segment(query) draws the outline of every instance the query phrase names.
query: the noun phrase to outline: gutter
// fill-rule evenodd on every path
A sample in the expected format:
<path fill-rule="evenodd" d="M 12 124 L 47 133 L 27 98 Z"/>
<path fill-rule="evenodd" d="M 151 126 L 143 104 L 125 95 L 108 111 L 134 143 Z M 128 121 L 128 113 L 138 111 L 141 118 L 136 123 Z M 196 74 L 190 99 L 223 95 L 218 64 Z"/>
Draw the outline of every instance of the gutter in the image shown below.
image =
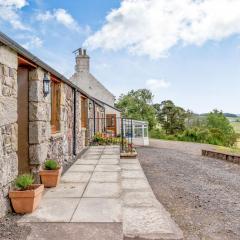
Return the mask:
<path fill-rule="evenodd" d="M 35 63 L 46 71 L 49 72 L 54 75 L 65 83 L 71 87 L 75 89 L 85 96 L 93 100 L 88 94 L 74 84 L 70 81 L 64 76 L 45 63 L 37 57 L 28 51 L 20 45 L 11 39 L 6 35 L 0 31 L 0 42 L 2 42 L 2 43 L 26 58 Z"/>
<path fill-rule="evenodd" d="M 120 110 L 104 102 L 93 97 L 92 97 L 73 83 L 70 81 L 64 76 L 45 63 L 37 57 L 24 48 L 19 44 L 0 31 L 0 45 L 2 43 L 18 53 L 20 55 L 33 62 L 37 65 L 44 69 L 45 71 L 49 72 L 71 87 L 79 92 L 86 97 L 90 99 L 94 102 L 101 106 L 100 102 L 101 103 L 104 105 L 106 105 L 120 112 L 122 112 Z"/>

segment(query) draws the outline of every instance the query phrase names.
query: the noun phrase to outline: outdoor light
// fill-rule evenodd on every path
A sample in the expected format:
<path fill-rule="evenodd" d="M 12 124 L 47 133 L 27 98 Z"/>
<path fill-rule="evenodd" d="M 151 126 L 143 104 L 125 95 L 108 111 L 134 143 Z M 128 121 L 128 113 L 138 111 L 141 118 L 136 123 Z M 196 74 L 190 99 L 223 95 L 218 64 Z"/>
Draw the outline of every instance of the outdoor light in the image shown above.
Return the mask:
<path fill-rule="evenodd" d="M 43 90 L 44 96 L 47 96 L 49 94 L 50 90 L 50 79 L 49 79 L 47 74 L 45 73 L 44 72 L 43 85 Z"/>
<path fill-rule="evenodd" d="M 92 108 L 92 102 L 89 102 L 89 110 L 93 109 Z"/>

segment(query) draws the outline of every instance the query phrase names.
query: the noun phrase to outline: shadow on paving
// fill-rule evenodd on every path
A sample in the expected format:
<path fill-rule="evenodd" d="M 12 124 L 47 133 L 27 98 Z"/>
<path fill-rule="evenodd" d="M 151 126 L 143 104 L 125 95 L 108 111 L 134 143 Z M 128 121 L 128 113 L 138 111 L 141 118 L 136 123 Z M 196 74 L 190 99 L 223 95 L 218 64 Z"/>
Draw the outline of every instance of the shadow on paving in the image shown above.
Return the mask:
<path fill-rule="evenodd" d="M 31 226 L 31 233 L 28 235 L 27 240 L 47 240 L 45 239 L 53 240 L 57 239 L 58 240 L 116 240 L 122 240 L 123 238 L 122 228 L 122 224 L 118 223 L 33 223 L 29 224 L 24 224 L 24 226 Z"/>

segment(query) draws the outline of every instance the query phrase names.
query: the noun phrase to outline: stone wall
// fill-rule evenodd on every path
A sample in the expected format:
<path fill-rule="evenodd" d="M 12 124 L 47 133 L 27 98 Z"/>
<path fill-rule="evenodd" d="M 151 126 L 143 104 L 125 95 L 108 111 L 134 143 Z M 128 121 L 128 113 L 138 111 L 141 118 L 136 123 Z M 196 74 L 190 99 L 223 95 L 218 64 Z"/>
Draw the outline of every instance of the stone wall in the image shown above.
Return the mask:
<path fill-rule="evenodd" d="M 49 142 L 48 153 L 46 157 L 56 159 L 63 164 L 67 164 L 67 163 L 72 161 L 74 157 L 73 152 L 73 135 L 74 113 L 74 92 L 72 88 L 65 84 L 61 82 L 61 103 L 60 126 L 60 132 L 55 134 L 51 135 Z M 80 153 L 84 146 L 85 131 L 82 131 L 81 126 L 81 94 L 76 92 L 76 154 Z"/>
<path fill-rule="evenodd" d="M 40 167 L 46 159 L 48 150 L 48 144 L 51 132 L 50 133 L 51 125 L 50 127 L 51 113 L 51 98 L 50 94 L 44 97 L 43 90 L 43 82 L 44 72 L 42 68 L 37 68 L 29 72 L 29 162 L 33 173 L 34 173 L 36 177 Z"/>
<path fill-rule="evenodd" d="M 18 129 L 17 120 L 17 65 L 18 63 L 17 58 L 17 54 L 8 48 L 4 46 L 0 46 L 0 218 L 10 209 L 8 198 L 7 198 L 9 189 L 12 182 L 16 177 L 18 173 L 17 143 L 18 138 L 17 137 Z"/>

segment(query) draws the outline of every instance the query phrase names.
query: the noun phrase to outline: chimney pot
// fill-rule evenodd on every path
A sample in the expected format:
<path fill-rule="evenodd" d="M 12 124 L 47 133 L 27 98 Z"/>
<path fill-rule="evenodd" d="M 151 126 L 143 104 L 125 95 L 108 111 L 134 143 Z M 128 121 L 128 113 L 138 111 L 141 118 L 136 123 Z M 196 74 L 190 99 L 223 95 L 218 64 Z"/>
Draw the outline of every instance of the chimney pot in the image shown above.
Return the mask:
<path fill-rule="evenodd" d="M 79 48 L 79 55 L 82 55 L 82 48 Z"/>
<path fill-rule="evenodd" d="M 86 49 L 83 49 L 83 55 L 86 56 L 87 54 L 87 53 Z"/>

